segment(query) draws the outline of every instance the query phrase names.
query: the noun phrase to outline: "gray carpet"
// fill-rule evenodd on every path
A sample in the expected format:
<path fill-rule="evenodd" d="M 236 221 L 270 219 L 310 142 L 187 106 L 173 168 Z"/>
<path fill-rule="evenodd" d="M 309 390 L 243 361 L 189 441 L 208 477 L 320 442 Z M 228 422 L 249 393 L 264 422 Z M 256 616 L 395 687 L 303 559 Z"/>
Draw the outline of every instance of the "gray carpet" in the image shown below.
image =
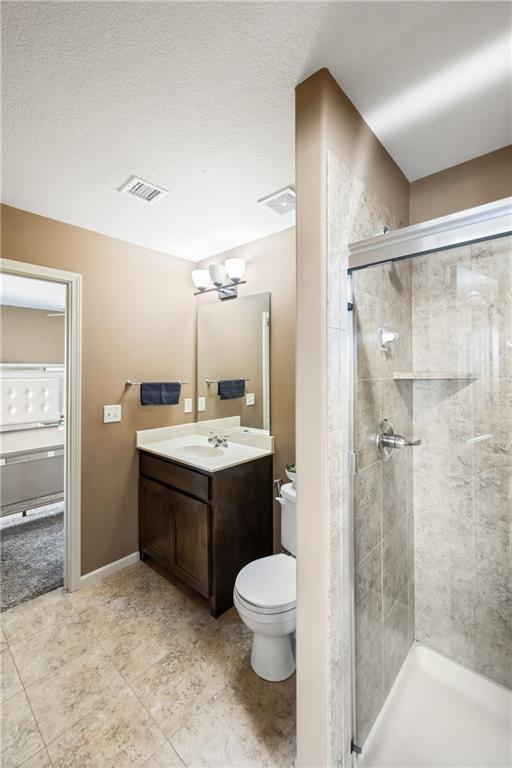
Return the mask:
<path fill-rule="evenodd" d="M 0 520 L 0 610 L 4 611 L 14 606 L 57 588 L 63 584 L 64 533 L 63 528 L 63 502 L 28 512 L 24 519 L 20 514 L 8 516 Z"/>

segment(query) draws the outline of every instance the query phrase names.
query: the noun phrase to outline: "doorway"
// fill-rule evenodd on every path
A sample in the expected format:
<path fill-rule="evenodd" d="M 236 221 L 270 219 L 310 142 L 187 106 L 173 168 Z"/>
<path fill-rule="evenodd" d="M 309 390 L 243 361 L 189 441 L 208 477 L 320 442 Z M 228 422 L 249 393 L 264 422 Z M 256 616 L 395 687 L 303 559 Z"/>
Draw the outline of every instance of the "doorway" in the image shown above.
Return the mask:
<path fill-rule="evenodd" d="M 60 586 L 70 591 L 79 589 L 80 580 L 81 348 L 81 275 L 1 258 L 0 273 L 2 281 L 2 312 L 7 320 L 2 329 L 2 362 L 0 366 L 2 390 L 1 449 L 2 490 L 0 534 L 2 538 L 2 611 Z"/>

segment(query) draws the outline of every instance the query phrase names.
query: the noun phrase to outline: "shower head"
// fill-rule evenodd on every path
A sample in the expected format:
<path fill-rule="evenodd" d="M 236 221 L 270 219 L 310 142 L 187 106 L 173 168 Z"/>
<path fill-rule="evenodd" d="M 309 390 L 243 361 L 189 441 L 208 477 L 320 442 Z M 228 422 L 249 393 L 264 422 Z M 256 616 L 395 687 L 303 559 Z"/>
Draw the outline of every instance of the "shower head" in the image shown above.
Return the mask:
<path fill-rule="evenodd" d="M 381 344 L 381 349 L 385 351 L 390 351 L 390 344 L 398 340 L 399 338 L 399 333 L 395 331 L 389 330 L 385 328 L 379 328 Z"/>

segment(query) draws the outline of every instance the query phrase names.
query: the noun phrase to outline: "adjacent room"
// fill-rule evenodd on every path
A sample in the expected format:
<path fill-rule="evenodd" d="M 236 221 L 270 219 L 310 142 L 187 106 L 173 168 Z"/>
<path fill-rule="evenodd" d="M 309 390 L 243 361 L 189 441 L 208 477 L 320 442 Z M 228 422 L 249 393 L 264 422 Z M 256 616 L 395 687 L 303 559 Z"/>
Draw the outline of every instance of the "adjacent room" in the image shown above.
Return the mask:
<path fill-rule="evenodd" d="M 2 611 L 62 586 L 64 570 L 64 476 L 65 322 L 66 290 L 59 284 L 2 274 L 0 287 L 1 353 L 0 366 L 2 393 L 1 442 L 1 490 L 0 547 L 1 607 Z"/>

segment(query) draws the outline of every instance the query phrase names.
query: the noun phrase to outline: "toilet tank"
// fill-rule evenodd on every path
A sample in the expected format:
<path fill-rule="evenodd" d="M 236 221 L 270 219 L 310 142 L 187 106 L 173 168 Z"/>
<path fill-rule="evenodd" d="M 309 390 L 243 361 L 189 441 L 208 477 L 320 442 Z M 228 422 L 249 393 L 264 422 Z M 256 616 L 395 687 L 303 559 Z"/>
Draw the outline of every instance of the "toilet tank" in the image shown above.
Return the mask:
<path fill-rule="evenodd" d="M 290 482 L 281 486 L 281 546 L 293 555 L 296 555 L 296 490 Z"/>

